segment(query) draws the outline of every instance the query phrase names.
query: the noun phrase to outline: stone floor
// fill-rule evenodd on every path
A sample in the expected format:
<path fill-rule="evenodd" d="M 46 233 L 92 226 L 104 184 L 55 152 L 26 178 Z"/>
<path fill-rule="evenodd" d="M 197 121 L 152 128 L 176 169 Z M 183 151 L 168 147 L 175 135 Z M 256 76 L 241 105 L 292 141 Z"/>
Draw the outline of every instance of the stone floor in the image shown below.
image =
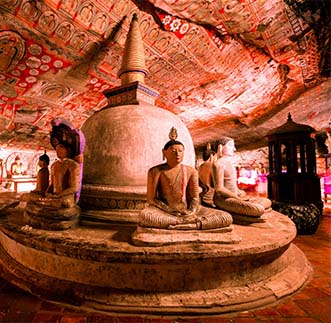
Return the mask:
<path fill-rule="evenodd" d="M 171 317 L 163 316 L 150 316 L 110 315 L 106 316 L 95 313 L 71 309 L 36 298 L 17 288 L 0 278 L 0 322 L 66 323 L 256 323 L 260 322 L 270 323 L 274 322 L 301 323 L 331 323 L 331 205 L 327 205 L 324 210 L 320 225 L 315 235 L 296 236 L 295 243 L 306 255 L 313 267 L 314 271 L 311 281 L 300 291 L 294 295 L 270 307 L 219 316 L 186 317 L 182 316 Z"/>

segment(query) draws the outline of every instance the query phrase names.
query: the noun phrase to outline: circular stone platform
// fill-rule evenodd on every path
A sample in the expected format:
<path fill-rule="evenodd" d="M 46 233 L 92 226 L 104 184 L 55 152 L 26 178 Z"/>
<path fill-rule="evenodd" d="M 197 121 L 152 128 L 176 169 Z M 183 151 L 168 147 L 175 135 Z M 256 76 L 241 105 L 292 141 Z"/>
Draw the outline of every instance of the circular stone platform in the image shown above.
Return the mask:
<path fill-rule="evenodd" d="M 309 280 L 312 270 L 304 255 L 292 242 L 296 235 L 295 224 L 285 216 L 272 210 L 264 216 L 265 223 L 250 224 L 245 226 L 234 224 L 232 232 L 241 238 L 240 242 L 229 244 L 193 242 L 185 244 L 150 247 L 132 245 L 131 238 L 136 226 L 114 226 L 107 228 L 82 226 L 64 231 L 47 231 L 20 225 L 18 220 L 2 219 L 0 225 L 0 275 L 14 284 L 42 298 L 93 311 L 106 313 L 165 314 L 180 314 L 193 315 L 225 313 L 250 309 L 271 304 L 297 291 Z"/>

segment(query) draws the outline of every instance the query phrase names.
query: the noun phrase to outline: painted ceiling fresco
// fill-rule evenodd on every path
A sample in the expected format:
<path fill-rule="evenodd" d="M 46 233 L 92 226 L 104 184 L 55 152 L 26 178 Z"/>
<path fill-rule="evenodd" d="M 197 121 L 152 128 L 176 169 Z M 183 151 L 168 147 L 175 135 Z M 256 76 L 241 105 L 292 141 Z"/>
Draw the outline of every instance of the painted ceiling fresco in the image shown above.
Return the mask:
<path fill-rule="evenodd" d="M 269 130 L 285 123 L 289 111 L 295 122 L 309 124 L 318 131 L 323 130 L 330 122 L 330 110 L 328 102 L 330 97 L 330 4 L 328 0 L 153 0 L 146 1 L 114 0 L 0 0 L 0 143 L 2 148 L 33 149 L 50 148 L 49 140 L 50 122 L 55 117 L 65 118 L 79 129 L 90 115 L 108 104 L 102 91 L 121 85 L 117 73 L 120 67 L 126 36 L 133 13 L 137 13 L 144 43 L 146 63 L 149 73 L 145 79 L 146 84 L 161 93 L 155 105 L 176 113 L 187 126 L 197 148 L 224 135 L 235 137 L 237 150 L 257 148 L 266 145 L 265 136 Z"/>

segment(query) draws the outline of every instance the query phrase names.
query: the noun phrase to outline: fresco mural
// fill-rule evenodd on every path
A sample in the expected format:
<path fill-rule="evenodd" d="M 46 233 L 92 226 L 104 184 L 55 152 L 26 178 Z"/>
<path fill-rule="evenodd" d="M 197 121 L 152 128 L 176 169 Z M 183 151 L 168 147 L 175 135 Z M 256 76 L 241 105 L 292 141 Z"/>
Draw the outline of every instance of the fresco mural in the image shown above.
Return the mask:
<path fill-rule="evenodd" d="M 117 74 L 129 23 L 133 13 L 137 13 L 143 36 L 148 74 L 144 82 L 161 93 L 157 105 L 178 115 L 188 127 L 196 147 L 200 147 L 222 135 L 228 135 L 236 139 L 238 150 L 258 148 L 266 145 L 264 134 L 286 120 L 287 112 L 291 113 L 296 122 L 309 124 L 319 131 L 327 128 L 330 118 L 329 106 L 330 90 L 330 9 L 328 0 L 204 0 L 183 1 L 169 0 L 152 0 L 148 1 L 114 0 L 82 1 L 76 0 L 3 0 L 0 6 L 0 143 L 2 148 L 28 149 L 37 150 L 50 149 L 48 135 L 51 128 L 50 122 L 55 117 L 63 117 L 79 128 L 89 116 L 108 104 L 102 92 L 120 84 Z"/>

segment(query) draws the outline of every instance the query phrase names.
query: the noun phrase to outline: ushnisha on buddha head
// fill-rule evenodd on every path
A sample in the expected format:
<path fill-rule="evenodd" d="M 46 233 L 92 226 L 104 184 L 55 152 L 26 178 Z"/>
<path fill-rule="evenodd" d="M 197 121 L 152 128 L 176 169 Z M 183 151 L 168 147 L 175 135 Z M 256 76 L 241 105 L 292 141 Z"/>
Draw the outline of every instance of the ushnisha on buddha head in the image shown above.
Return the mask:
<path fill-rule="evenodd" d="M 179 164 L 183 161 L 184 155 L 184 147 L 183 143 L 177 140 L 178 135 L 176 127 L 172 127 L 169 133 L 169 138 L 170 140 L 165 144 L 163 149 L 162 150 L 163 155 L 163 159 L 166 159 L 168 165 L 171 166 L 175 166 Z"/>

